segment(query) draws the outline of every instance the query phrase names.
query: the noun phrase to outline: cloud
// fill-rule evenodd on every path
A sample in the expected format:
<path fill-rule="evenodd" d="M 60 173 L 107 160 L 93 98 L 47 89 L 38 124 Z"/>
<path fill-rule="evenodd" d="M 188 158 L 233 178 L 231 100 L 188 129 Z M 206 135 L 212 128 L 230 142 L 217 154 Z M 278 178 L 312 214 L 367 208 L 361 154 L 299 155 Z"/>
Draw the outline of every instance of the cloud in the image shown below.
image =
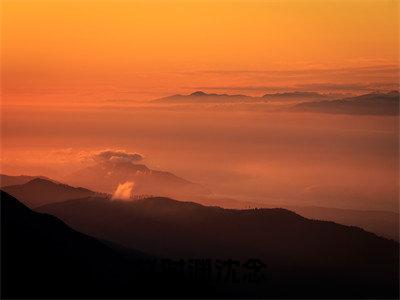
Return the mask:
<path fill-rule="evenodd" d="M 140 154 L 136 153 L 131 153 L 124 150 L 103 150 L 93 155 L 93 159 L 98 162 L 112 162 L 116 163 L 121 162 L 129 162 L 133 163 L 141 161 L 144 157 Z"/>

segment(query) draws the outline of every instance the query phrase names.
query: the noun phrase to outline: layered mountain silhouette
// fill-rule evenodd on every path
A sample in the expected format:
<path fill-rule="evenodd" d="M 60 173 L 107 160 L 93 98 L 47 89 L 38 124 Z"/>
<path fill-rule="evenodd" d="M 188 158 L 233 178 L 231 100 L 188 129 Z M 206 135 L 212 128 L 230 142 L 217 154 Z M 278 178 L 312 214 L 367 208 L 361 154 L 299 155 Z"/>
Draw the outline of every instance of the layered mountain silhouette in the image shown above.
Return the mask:
<path fill-rule="evenodd" d="M 236 103 L 260 101 L 261 99 L 257 97 L 253 97 L 245 95 L 239 94 L 226 94 L 206 93 L 201 91 L 197 91 L 187 95 L 183 95 L 179 94 L 158 99 L 157 99 L 152 102 L 157 103 Z"/>
<path fill-rule="evenodd" d="M 4 174 L 0 174 L 0 187 L 8 186 L 13 185 L 19 185 L 24 184 L 34 179 L 39 178 L 54 181 L 44 176 L 28 176 L 26 175 L 12 176 Z"/>
<path fill-rule="evenodd" d="M 343 98 L 343 95 L 337 94 L 324 94 L 316 92 L 302 91 L 275 93 L 269 93 L 265 94 L 261 97 L 254 97 L 241 94 L 223 94 L 207 93 L 200 91 L 185 95 L 178 94 L 154 100 L 153 103 L 178 104 L 211 103 L 215 104 L 220 103 L 239 103 L 243 104 L 260 103 L 271 103 L 280 104 L 283 106 L 290 104 L 289 110 L 295 111 L 318 112 L 340 114 L 371 115 L 399 115 L 399 91 L 383 92 L 376 92 L 353 97 Z"/>
<path fill-rule="evenodd" d="M 73 230 L 60 220 L 53 216 L 32 211 L 10 195 L 1 190 L 1 263 L 2 267 L 1 286 L 1 299 L 17 298 L 22 299 L 36 298 L 41 299 L 78 298 L 149 298 L 172 297 L 187 297 L 194 295 L 199 297 L 210 296 L 221 296 L 205 283 L 200 287 L 192 281 L 172 273 L 161 273 L 146 267 L 146 262 L 152 262 L 158 258 L 109 242 L 99 240 Z"/>
<path fill-rule="evenodd" d="M 272 93 L 268 93 L 262 96 L 266 99 L 269 101 L 288 102 L 296 101 L 294 102 L 304 101 L 308 101 L 325 100 L 335 98 L 335 95 L 327 94 L 323 94 L 315 92 L 301 91 L 294 91 L 294 92 Z"/>
<path fill-rule="evenodd" d="M 178 94 L 154 100 L 151 102 L 158 103 L 228 103 L 242 103 L 271 102 L 295 102 L 306 101 L 325 100 L 338 98 L 338 96 L 333 94 L 323 94 L 315 92 L 300 91 L 277 93 L 269 93 L 265 94 L 261 97 L 250 96 L 241 94 L 226 94 L 206 93 L 201 91 L 197 91 L 190 94 L 184 95 Z"/>
<path fill-rule="evenodd" d="M 325 113 L 344 114 L 367 115 L 399 115 L 399 91 L 394 91 L 386 93 L 373 93 L 337 100 L 328 101 L 308 102 L 300 103 L 294 106 L 292 110 L 296 111 L 319 112 Z"/>
<path fill-rule="evenodd" d="M 97 193 L 87 189 L 79 187 L 78 188 L 59 183 L 47 179 L 35 178 L 23 184 L 6 186 L 2 187 L 3 190 L 13 196 L 21 200 L 26 205 L 32 208 L 49 203 L 64 201 L 70 199 L 81 198 L 98 195 Z"/>
<path fill-rule="evenodd" d="M 129 181 L 134 182 L 134 194 L 140 194 L 158 195 L 169 196 L 177 196 L 202 195 L 210 193 L 207 189 L 202 186 L 179 177 L 169 172 L 153 170 L 142 164 L 137 164 L 130 162 L 115 162 L 107 161 L 105 162 L 100 162 L 96 164 L 77 171 L 65 178 L 65 181 L 72 185 L 81 186 L 107 193 L 113 193 L 119 184 Z"/>
<path fill-rule="evenodd" d="M 288 209 L 306 218 L 325 221 L 332 221 L 341 224 L 359 227 L 383 237 L 399 241 L 399 230 L 400 218 L 398 213 L 389 211 L 367 210 L 360 210 L 328 207 L 308 206 L 289 206 L 283 205 L 282 208 Z M 199 197 L 189 199 L 192 201 L 207 206 L 217 206 L 230 209 L 271 208 L 273 205 L 256 202 L 245 201 L 231 198 Z"/>
<path fill-rule="evenodd" d="M 78 298 L 82 297 L 110 295 L 111 290 L 115 292 L 120 288 L 125 290 L 130 280 L 132 284 L 137 276 L 129 267 L 127 261 L 110 248 L 98 240 L 73 230 L 55 217 L 45 214 L 40 214 L 32 211 L 5 192 L 1 191 L 1 215 L 2 297 L 9 298 L 38 298 L 59 297 Z"/>
<path fill-rule="evenodd" d="M 298 206 L 292 206 L 287 208 L 307 218 L 322 220 L 328 220 L 349 226 L 354 225 L 381 236 L 398 241 L 399 239 L 399 214 L 394 212 L 386 211 L 357 210 L 351 209 L 343 209 L 326 207 L 306 206 L 302 207 Z"/>
<path fill-rule="evenodd" d="M 43 212 L 50 212 L 86 234 L 82 234 L 72 229 L 55 217 L 30 210 L 10 195 L 1 191 L 2 267 L 2 298 L 88 298 L 177 297 L 222 297 L 301 298 L 318 297 L 351 298 L 367 297 L 376 298 L 394 298 L 398 296 L 398 243 L 381 238 L 355 227 L 349 227 L 329 222 L 311 221 L 285 209 L 230 210 L 187 202 L 181 202 L 166 198 L 151 198 L 132 201 L 111 201 L 105 198 L 90 197 L 45 205 L 36 210 Z M 261 259 L 267 266 L 267 281 L 261 285 L 208 283 L 195 281 L 172 273 L 160 273 L 144 268 L 140 261 L 157 259 L 157 257 L 168 257 L 172 259 L 199 258 L 217 258 L 227 262 L 251 258 Z M 157 256 L 149 255 L 144 252 L 157 253 Z M 87 235 L 91 233 L 97 239 Z"/>
<path fill-rule="evenodd" d="M 242 259 L 253 257 L 261 259 L 268 265 L 272 291 L 280 291 L 280 297 L 285 297 L 288 286 L 299 289 L 297 295 L 305 293 L 309 296 L 314 292 L 318 295 L 319 288 L 328 289 L 331 297 L 392 297 L 398 294 L 398 243 L 380 237 L 356 227 L 350 227 L 330 222 L 309 220 L 285 209 L 232 210 L 215 207 L 208 207 L 189 202 L 181 202 L 166 198 L 157 197 L 133 201 L 110 201 L 106 199 L 81 199 L 51 204 L 38 208 L 39 211 L 53 214 L 66 222 L 74 228 L 91 235 L 112 241 L 147 252 L 170 257 L 218 257 L 234 259 Z"/>

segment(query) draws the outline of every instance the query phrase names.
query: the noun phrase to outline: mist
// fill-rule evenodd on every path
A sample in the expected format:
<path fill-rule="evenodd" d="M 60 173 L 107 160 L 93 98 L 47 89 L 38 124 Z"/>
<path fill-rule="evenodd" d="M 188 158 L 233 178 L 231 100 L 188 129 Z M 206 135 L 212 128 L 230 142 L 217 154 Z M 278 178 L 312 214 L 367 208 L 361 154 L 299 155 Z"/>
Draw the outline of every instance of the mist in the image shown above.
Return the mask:
<path fill-rule="evenodd" d="M 107 106 L 68 107 L 14 106 L 4 107 L 2 118 L 2 172 L 12 174 L 39 174 L 62 180 L 64 176 L 93 163 L 92 154 L 107 149 L 122 149 L 144 155 L 144 159 L 140 162 L 156 170 L 164 170 L 191 181 L 204 185 L 213 192 L 213 197 L 227 197 L 274 206 L 287 205 L 309 205 L 348 208 L 398 211 L 398 180 L 399 173 L 398 148 L 398 116 L 372 116 L 336 115 L 316 113 L 294 113 L 260 108 L 258 104 L 243 109 L 241 105 L 187 106 L 169 107 L 153 105 L 112 105 Z"/>

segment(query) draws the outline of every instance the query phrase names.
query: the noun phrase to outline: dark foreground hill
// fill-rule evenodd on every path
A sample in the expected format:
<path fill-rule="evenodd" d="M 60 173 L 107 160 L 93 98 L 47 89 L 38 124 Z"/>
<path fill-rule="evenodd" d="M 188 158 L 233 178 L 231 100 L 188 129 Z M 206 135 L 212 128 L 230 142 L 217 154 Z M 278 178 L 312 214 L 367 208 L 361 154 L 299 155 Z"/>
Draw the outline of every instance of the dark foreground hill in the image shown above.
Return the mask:
<path fill-rule="evenodd" d="M 78 188 L 55 182 L 50 180 L 40 178 L 36 178 L 23 184 L 6 186 L 1 189 L 15 197 L 31 208 L 54 202 L 58 202 L 76 198 L 80 198 L 97 195 L 97 193 L 87 189 L 79 187 Z"/>
<path fill-rule="evenodd" d="M 399 241 L 399 229 L 400 220 L 398 212 L 373 210 L 360 210 L 328 207 L 308 206 L 293 206 L 287 205 L 281 207 L 290 210 L 300 215 L 309 219 L 328 221 L 350 226 L 356 226 L 383 237 Z M 207 206 L 217 206 L 230 209 L 270 208 L 275 207 L 270 204 L 266 205 L 258 202 L 250 202 L 231 198 L 195 197 L 190 199 L 192 201 Z"/>
<path fill-rule="evenodd" d="M 40 299 L 47 298 L 55 299 L 60 298 L 146 298 L 202 296 L 206 294 L 217 296 L 210 288 L 203 284 L 204 292 L 186 279 L 176 275 L 156 272 L 146 267 L 142 262 L 152 262 L 155 257 L 122 247 L 109 242 L 104 242 L 73 230 L 54 216 L 34 212 L 25 206 L 13 197 L 2 191 L 1 193 L 1 299 L 14 298 L 23 299 L 36 298 Z"/>
<path fill-rule="evenodd" d="M 114 287 L 122 288 L 126 283 L 123 275 L 130 273 L 124 266 L 124 260 L 111 249 L 97 240 L 93 238 L 77 232 L 66 226 L 63 222 L 52 216 L 33 212 L 8 194 L 1 192 L 1 225 L 2 297 L 8 298 L 55 297 L 82 297 L 108 294 L 108 289 Z"/>
<path fill-rule="evenodd" d="M 280 209 L 232 210 L 215 207 L 207 207 L 194 203 L 180 202 L 165 198 L 151 198 L 129 202 L 114 201 L 90 198 L 63 202 L 43 206 L 38 210 L 56 215 L 73 227 L 86 233 L 144 251 L 174 258 L 203 257 L 210 257 L 237 260 L 252 258 L 260 259 L 267 265 L 269 296 L 282 298 L 317 297 L 349 298 L 360 297 L 393 298 L 398 296 L 398 243 L 380 237 L 356 227 L 351 227 L 329 222 L 308 220 L 288 210 Z"/>

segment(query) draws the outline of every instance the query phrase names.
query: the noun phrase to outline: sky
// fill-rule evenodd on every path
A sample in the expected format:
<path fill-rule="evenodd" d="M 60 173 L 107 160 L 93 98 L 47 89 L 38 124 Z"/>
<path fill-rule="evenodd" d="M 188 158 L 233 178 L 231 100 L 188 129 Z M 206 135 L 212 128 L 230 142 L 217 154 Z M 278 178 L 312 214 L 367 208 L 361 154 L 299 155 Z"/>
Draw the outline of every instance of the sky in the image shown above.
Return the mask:
<path fill-rule="evenodd" d="M 87 159 L 93 151 L 121 149 L 142 154 L 146 165 L 156 170 L 169 171 L 186 179 L 203 184 L 222 196 L 265 202 L 398 211 L 399 173 L 399 118 L 391 116 L 367 116 L 289 113 L 280 111 L 268 113 L 260 104 L 242 109 L 238 106 L 172 108 L 136 103 L 179 93 L 191 93 L 198 90 L 216 93 L 238 93 L 252 95 L 289 91 L 313 91 L 346 95 L 398 89 L 399 75 L 399 1 L 343 1 L 317 1 L 191 0 L 136 1 L 108 0 L 1 0 L 1 67 L 0 171 L 9 174 L 43 175 L 58 179 L 92 163 Z"/>
<path fill-rule="evenodd" d="M 113 99 L 144 100 L 171 94 L 190 92 L 195 90 L 218 91 L 259 95 L 269 91 L 296 90 L 317 90 L 325 92 L 365 92 L 381 89 L 394 89 L 398 84 L 398 53 L 399 1 L 239 1 L 175 0 L 163 1 L 25 0 L 3 0 L 1 24 L 1 66 L 3 99 L 4 103 L 59 103 L 73 101 L 99 101 Z"/>

